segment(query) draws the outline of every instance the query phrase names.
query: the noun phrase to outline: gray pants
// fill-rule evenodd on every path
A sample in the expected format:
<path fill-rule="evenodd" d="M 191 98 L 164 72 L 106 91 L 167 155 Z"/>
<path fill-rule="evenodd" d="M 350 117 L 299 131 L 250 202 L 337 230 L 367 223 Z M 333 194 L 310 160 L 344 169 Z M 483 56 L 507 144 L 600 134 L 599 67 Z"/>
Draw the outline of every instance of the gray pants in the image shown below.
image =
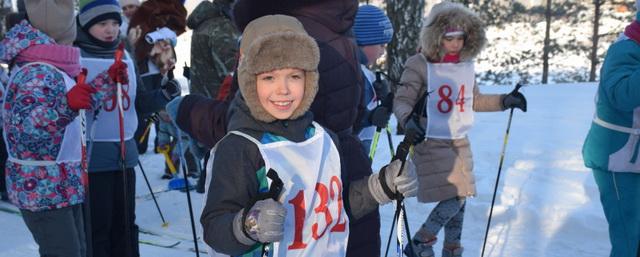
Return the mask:
<path fill-rule="evenodd" d="M 35 241 L 39 246 L 39 252 L 41 257 L 86 257 L 86 244 L 82 211 L 82 205 L 74 205 L 72 206 L 53 210 L 37 212 L 33 212 L 26 210 L 21 210 L 23 218 Z"/>
<path fill-rule="evenodd" d="M 445 240 L 444 241 L 445 245 L 460 245 L 461 236 L 465 207 L 465 198 L 453 198 L 438 203 L 420 229 L 416 234 L 418 241 L 426 241 L 426 238 L 430 236 L 436 236 L 440 230 L 444 227 Z"/>

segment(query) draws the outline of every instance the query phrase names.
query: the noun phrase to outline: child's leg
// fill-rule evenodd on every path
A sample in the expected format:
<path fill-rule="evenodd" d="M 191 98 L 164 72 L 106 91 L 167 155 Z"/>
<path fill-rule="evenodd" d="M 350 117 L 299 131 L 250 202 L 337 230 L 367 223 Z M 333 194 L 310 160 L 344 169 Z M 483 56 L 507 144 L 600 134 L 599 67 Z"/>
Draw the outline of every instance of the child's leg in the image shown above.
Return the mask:
<path fill-rule="evenodd" d="M 464 205 L 465 201 L 465 198 L 460 199 L 456 197 L 451 199 L 439 202 L 437 206 L 433 209 L 426 221 L 422 225 L 420 229 L 416 233 L 414 237 L 416 240 L 424 242 L 428 241 L 434 238 L 443 227 L 454 217 L 458 214 Z"/>
<path fill-rule="evenodd" d="M 405 248 L 405 254 L 410 257 L 430 257 L 435 256 L 432 246 L 436 243 L 436 236 L 438 233 L 444 226 L 449 224 L 463 209 L 465 201 L 464 198 L 460 199 L 456 198 L 451 199 L 439 202 L 427 219 L 416 233 L 412 239 L 414 254 L 410 255 L 408 248 Z M 445 227 L 445 243 L 448 242 L 447 237 L 447 227 Z M 450 224 L 454 224 L 458 221 L 455 221 Z M 456 226 L 451 225 L 450 229 Z M 460 228 L 462 222 L 460 220 Z M 455 237 L 451 232 L 450 234 Z"/>
<path fill-rule="evenodd" d="M 58 256 L 81 257 L 86 255 L 84 231 L 84 226 L 82 218 L 82 205 L 74 205 L 72 206 L 47 211 L 35 212 L 21 210 L 24 221 L 39 247 L 39 252 L 41 256 Z"/>
<path fill-rule="evenodd" d="M 459 210 L 457 214 L 450 219 L 444 226 L 444 235 L 445 237 L 444 242 L 444 246 L 451 249 L 459 248 L 461 245 L 460 243 L 461 239 L 461 235 L 465 210 L 466 202 L 463 198 L 462 201 L 462 206 Z"/>

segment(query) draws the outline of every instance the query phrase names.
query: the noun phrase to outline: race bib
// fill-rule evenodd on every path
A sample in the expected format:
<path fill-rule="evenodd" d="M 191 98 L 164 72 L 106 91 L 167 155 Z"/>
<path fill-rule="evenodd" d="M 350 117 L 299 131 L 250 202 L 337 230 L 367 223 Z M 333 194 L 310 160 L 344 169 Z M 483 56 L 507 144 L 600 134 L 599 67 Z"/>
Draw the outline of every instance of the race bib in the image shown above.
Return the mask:
<path fill-rule="evenodd" d="M 464 138 L 472 126 L 474 121 L 473 102 L 473 94 L 475 83 L 475 76 L 474 65 L 471 61 L 461 63 L 428 63 L 427 68 L 428 100 L 426 106 L 427 120 L 426 133 L 427 137 L 447 139 L 457 139 Z"/>

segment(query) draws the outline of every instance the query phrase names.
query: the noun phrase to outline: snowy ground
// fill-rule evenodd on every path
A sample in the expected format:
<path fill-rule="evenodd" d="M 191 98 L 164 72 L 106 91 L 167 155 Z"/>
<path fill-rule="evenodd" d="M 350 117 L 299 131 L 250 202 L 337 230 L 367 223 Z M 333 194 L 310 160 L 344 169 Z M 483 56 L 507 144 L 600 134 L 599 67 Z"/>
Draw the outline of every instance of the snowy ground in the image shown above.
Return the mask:
<path fill-rule="evenodd" d="M 598 191 L 590 172 L 582 164 L 581 149 L 593 112 L 593 98 L 596 88 L 595 84 L 572 84 L 524 87 L 522 91 L 529 100 L 529 113 L 515 111 L 485 256 L 552 257 L 564 257 L 569 256 L 594 257 L 607 256 L 610 248 L 607 233 L 607 226 L 599 201 Z M 470 135 L 474 157 L 478 196 L 468 200 L 463 236 L 464 255 L 470 257 L 479 256 L 481 248 L 508 116 L 508 112 L 496 113 L 477 113 L 475 126 Z M 159 204 L 169 225 L 165 228 L 161 227 L 161 221 L 150 196 L 138 169 L 136 222 L 144 229 L 168 235 L 163 237 L 142 234 L 141 239 L 165 243 L 180 242 L 173 250 L 141 244 L 141 256 L 195 256 L 187 250 L 193 247 L 193 242 L 175 238 L 191 238 L 186 194 L 174 191 L 157 194 Z M 37 246 L 19 216 L 0 211 L 0 256 L 15 257 L 37 256 Z M 155 192 L 167 188 L 167 182 L 159 178 L 163 168 L 163 157 L 151 151 L 140 157 Z M 420 204 L 412 199 L 406 203 L 411 231 L 416 231 L 434 205 L 430 204 Z M 386 243 L 395 206 L 390 204 L 381 208 L 382 220 L 381 239 Z M 374 163 L 374 170 L 378 169 L 390 160 L 388 146 L 382 136 Z M 192 199 L 197 217 L 202 207 L 202 195 L 193 193 Z M 511 88 L 499 87 L 482 87 L 483 92 L 509 92 Z M 402 138 L 394 135 L 393 141 L 397 144 Z M 5 202 L 0 207 L 9 207 Z"/>

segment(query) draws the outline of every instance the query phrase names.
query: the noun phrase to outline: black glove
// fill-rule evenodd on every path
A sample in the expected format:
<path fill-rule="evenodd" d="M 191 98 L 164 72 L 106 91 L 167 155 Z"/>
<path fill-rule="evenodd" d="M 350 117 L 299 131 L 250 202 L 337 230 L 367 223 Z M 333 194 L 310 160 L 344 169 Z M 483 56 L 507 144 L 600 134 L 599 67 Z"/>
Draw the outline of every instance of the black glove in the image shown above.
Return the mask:
<path fill-rule="evenodd" d="M 414 145 L 421 142 L 425 139 L 425 129 L 421 127 L 419 123 L 418 118 L 414 117 L 410 117 L 404 127 L 405 129 L 405 139 L 409 141 L 412 145 Z"/>
<path fill-rule="evenodd" d="M 381 72 L 376 72 L 376 79 L 373 83 L 373 87 L 378 98 L 384 99 L 390 92 L 390 87 L 387 81 L 386 80 L 382 80 L 381 76 Z"/>
<path fill-rule="evenodd" d="M 390 110 L 386 107 L 382 105 L 380 105 L 371 111 L 369 118 L 370 119 L 370 123 L 375 126 L 381 128 L 385 128 L 388 124 L 391 114 Z"/>
<path fill-rule="evenodd" d="M 181 94 L 181 87 L 178 81 L 174 79 L 172 79 L 168 81 L 168 82 L 161 86 L 162 93 L 163 93 L 167 100 L 171 100 Z"/>
<path fill-rule="evenodd" d="M 526 99 L 523 94 L 517 91 L 514 91 L 510 93 L 506 95 L 505 95 L 502 101 L 503 107 L 506 109 L 512 108 L 516 108 L 520 109 L 524 112 L 528 111 L 527 110 L 527 103 Z"/>

